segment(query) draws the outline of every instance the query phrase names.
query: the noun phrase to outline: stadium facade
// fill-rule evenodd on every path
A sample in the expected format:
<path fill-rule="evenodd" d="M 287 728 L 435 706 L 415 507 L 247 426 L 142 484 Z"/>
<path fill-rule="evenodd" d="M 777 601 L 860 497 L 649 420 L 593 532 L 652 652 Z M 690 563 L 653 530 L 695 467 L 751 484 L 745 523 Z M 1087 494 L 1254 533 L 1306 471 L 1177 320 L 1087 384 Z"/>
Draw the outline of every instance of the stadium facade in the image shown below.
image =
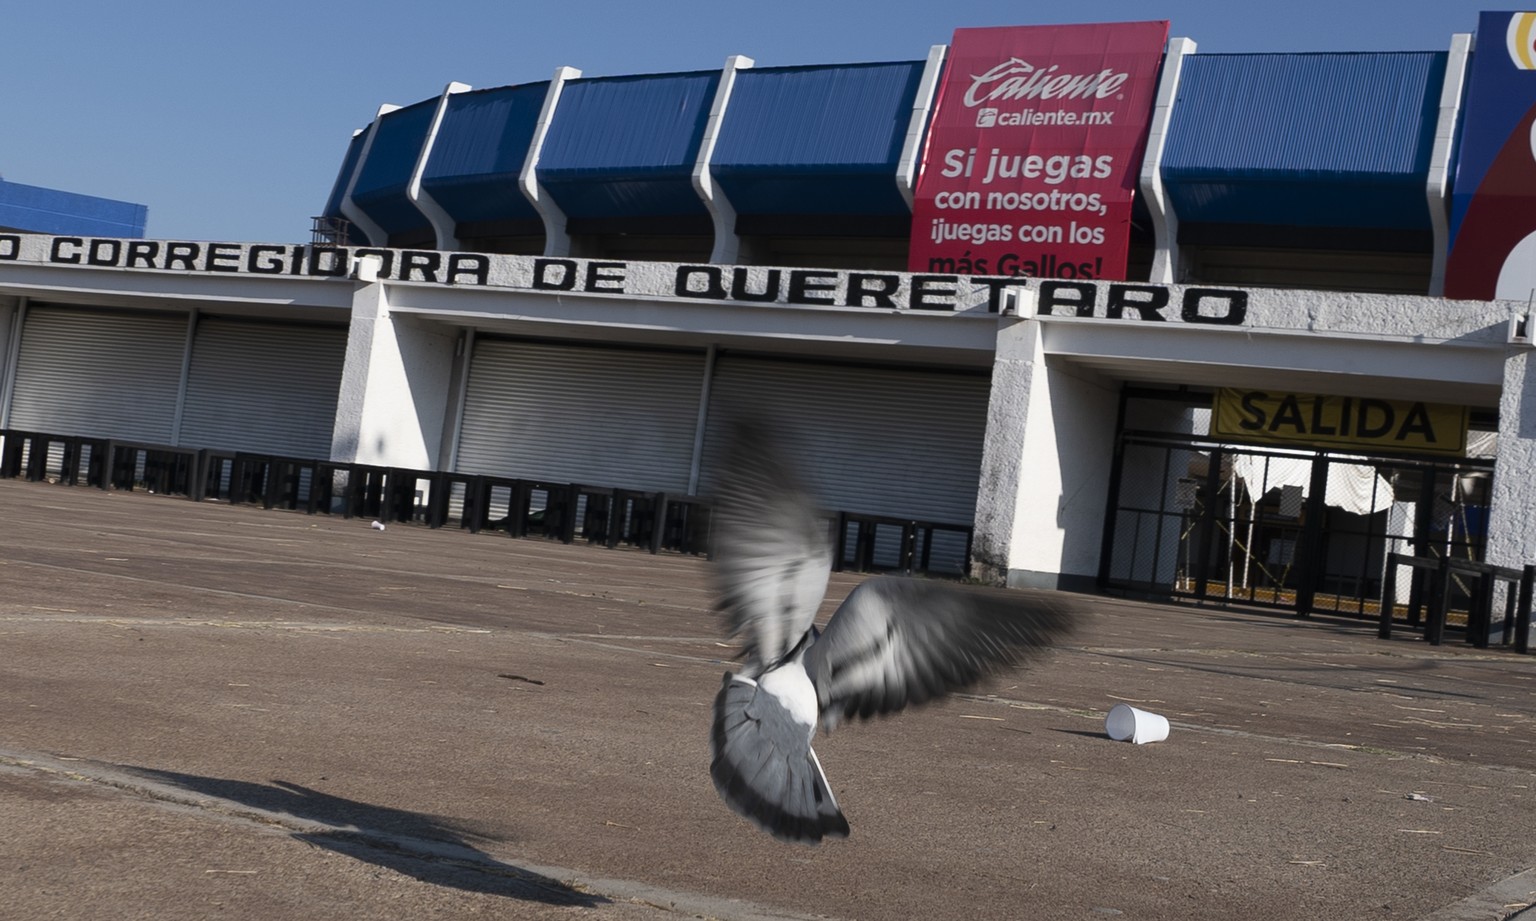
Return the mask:
<path fill-rule="evenodd" d="M 1536 267 L 1536 13 L 1490 13 L 1438 51 L 1347 54 L 1206 54 L 1159 23 L 972 29 L 910 61 L 768 68 L 734 56 L 718 71 L 593 78 L 563 67 L 550 80 L 479 90 L 452 83 L 439 96 L 381 110 L 351 141 L 309 242 L 260 244 L 128 239 L 113 234 L 0 234 L 0 429 L 62 471 L 77 438 L 410 472 L 420 502 L 447 489 L 453 515 L 487 516 L 474 478 L 490 478 L 510 519 L 571 498 L 566 520 L 589 528 L 591 508 L 662 493 L 683 503 L 710 490 L 723 426 L 743 410 L 778 416 L 828 509 L 839 513 L 845 564 L 964 572 L 995 583 L 1132 591 L 1371 615 L 1425 590 L 1386 554 L 1510 569 L 1536 562 L 1536 377 L 1529 369 Z"/>

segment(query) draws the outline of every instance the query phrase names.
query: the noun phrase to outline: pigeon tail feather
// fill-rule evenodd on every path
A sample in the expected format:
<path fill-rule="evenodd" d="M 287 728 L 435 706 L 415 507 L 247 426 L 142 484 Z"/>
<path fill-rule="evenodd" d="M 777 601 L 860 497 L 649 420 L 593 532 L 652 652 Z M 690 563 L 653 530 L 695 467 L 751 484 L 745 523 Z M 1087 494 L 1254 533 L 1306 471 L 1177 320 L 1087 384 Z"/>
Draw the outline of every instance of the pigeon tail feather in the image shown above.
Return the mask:
<path fill-rule="evenodd" d="M 827 837 L 847 837 L 849 824 L 839 808 L 811 746 L 805 726 L 798 722 L 774 695 L 749 678 L 727 672 L 715 702 L 711 741 L 712 756 L 711 775 L 718 793 L 731 809 L 782 841 L 815 844 Z"/>

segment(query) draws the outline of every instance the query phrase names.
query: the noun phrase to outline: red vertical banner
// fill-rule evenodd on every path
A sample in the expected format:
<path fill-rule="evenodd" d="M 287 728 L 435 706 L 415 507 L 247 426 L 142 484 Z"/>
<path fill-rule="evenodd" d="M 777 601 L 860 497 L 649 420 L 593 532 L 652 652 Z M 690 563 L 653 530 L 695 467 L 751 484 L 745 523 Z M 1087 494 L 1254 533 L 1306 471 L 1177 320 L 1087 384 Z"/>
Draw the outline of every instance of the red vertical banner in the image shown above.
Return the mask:
<path fill-rule="evenodd" d="M 925 273 L 1125 279 L 1132 202 L 1141 167 L 1168 28 L 1167 21 L 955 30 L 916 186 L 908 270 Z"/>

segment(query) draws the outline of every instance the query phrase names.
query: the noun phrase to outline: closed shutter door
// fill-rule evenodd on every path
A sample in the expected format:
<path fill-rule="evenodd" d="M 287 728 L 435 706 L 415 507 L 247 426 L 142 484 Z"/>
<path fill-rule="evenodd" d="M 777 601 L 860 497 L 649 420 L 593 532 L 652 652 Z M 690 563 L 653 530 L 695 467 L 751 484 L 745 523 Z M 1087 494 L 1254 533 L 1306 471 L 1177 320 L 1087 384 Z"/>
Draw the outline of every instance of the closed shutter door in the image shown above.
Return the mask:
<path fill-rule="evenodd" d="M 141 313 L 112 313 L 33 305 L 25 312 L 9 424 L 14 429 L 169 445 L 173 435 L 188 321 L 185 316 Z"/>
<path fill-rule="evenodd" d="M 464 406 L 457 464 L 459 472 L 679 493 L 687 490 L 705 361 L 703 354 L 562 345 L 482 338 L 476 340 Z"/>
<path fill-rule="evenodd" d="M 730 419 L 743 408 L 758 407 L 774 416 L 784 429 L 789 451 L 805 472 L 808 483 L 828 510 L 968 525 L 973 521 L 986 423 L 990 383 L 987 375 L 912 369 L 858 367 L 725 355 L 717 360 L 706 441 L 703 489 L 710 489 Z"/>
<path fill-rule="evenodd" d="M 347 333 L 345 328 L 280 324 L 205 317 L 197 326 L 179 443 L 190 447 L 242 451 L 329 460 Z"/>

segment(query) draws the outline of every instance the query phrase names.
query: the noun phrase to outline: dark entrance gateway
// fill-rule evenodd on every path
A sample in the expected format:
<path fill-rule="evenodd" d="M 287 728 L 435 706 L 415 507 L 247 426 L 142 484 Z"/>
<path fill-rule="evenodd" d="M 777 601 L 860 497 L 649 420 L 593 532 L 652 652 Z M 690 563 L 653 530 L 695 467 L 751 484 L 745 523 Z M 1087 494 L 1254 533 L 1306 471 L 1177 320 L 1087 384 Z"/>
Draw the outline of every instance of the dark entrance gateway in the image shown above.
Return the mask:
<path fill-rule="evenodd" d="M 1208 602 L 1268 606 L 1299 614 L 1334 613 L 1376 621 L 1387 604 L 1395 618 L 1417 626 L 1426 586 L 1423 579 L 1387 579 L 1388 554 L 1483 563 L 1493 462 L 1491 458 L 1374 453 L 1328 447 L 1244 444 L 1212 433 L 1209 393 L 1128 388 L 1123 395 L 1099 577 L 1107 590 Z M 1466 610 L 1470 585 L 1451 585 L 1450 611 Z M 1478 417 L 1474 414 L 1469 450 L 1479 454 Z"/>

